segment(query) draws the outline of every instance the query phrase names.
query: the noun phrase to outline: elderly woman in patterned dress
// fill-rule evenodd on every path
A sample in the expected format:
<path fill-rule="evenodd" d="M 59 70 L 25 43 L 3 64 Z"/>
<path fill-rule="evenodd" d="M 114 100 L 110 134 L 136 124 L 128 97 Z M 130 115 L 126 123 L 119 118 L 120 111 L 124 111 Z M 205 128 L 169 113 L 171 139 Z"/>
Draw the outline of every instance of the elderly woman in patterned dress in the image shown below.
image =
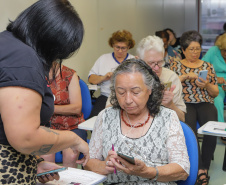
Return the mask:
<path fill-rule="evenodd" d="M 97 173 L 107 175 L 107 179 L 103 184 L 138 184 L 142 185 L 151 184 L 165 185 L 172 184 L 176 184 L 176 180 L 184 180 L 189 176 L 190 165 L 184 135 L 177 115 L 173 110 L 160 106 L 162 100 L 164 88 L 157 76 L 145 62 L 139 59 L 129 59 L 120 64 L 115 71 L 112 77 L 111 96 L 111 103 L 113 107 L 105 109 L 98 115 L 94 128 L 90 142 L 90 159 L 84 169 L 93 171 Z M 122 158 L 118 156 L 117 152 L 119 152 L 135 158 L 135 164 L 131 164 Z"/>
<path fill-rule="evenodd" d="M 187 108 L 187 112 L 185 115 L 185 121 L 193 130 L 197 135 L 197 129 L 196 125 L 198 120 L 200 126 L 203 126 L 206 122 L 211 121 L 217 121 L 217 110 L 213 103 L 215 98 L 219 93 L 217 82 L 217 77 L 213 65 L 209 63 L 199 59 L 201 51 L 202 37 L 197 31 L 187 31 L 182 34 L 181 39 L 181 47 L 183 52 L 185 56 L 185 59 L 171 63 L 171 70 L 177 73 L 181 81 L 183 89 L 183 98 Z M 196 185 L 208 185 L 209 179 L 208 170 L 215 150 L 216 144 L 216 137 L 210 136 L 205 135 L 203 139 L 202 145 L 199 154 L 199 168 L 198 177 Z M 203 70 L 207 70 L 208 72 L 207 78 L 205 79 L 198 77 L 199 71 Z"/>

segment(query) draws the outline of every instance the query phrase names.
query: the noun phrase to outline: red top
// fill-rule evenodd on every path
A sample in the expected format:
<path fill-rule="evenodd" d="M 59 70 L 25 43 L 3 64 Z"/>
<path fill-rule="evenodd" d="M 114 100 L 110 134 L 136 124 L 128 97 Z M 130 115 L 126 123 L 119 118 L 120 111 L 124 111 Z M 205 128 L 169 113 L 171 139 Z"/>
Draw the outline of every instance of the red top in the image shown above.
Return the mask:
<path fill-rule="evenodd" d="M 65 66 L 63 66 L 61 71 L 62 73 L 62 79 L 60 74 L 57 75 L 55 80 L 50 84 L 50 87 L 55 97 L 54 105 L 65 105 L 70 104 L 68 87 L 75 71 Z M 81 116 L 73 115 L 67 116 L 56 114 L 54 114 L 51 118 L 51 128 L 59 130 L 72 130 L 78 128 L 78 124 L 82 123 L 84 121 L 83 114 L 79 115 Z"/>

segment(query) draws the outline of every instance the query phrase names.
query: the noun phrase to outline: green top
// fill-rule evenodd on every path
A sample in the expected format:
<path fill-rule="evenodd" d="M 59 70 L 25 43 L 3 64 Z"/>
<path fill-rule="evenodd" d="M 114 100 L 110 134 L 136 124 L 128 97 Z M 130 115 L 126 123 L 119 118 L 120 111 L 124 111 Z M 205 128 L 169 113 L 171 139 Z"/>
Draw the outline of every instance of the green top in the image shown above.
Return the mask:
<path fill-rule="evenodd" d="M 224 77 L 225 81 L 226 79 L 226 64 L 221 54 L 221 53 L 220 49 L 216 46 L 212 46 L 204 56 L 202 59 L 204 61 L 208 62 L 212 64 L 215 70 L 217 77 Z"/>

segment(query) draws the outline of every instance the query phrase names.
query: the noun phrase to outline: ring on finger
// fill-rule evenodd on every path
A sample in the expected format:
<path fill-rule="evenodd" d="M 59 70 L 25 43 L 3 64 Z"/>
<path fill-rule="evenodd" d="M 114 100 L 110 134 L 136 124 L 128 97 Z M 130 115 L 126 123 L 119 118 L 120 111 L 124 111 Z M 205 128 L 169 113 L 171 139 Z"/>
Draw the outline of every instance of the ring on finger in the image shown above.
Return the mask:
<path fill-rule="evenodd" d="M 108 166 L 109 161 L 106 161 L 106 166 Z"/>

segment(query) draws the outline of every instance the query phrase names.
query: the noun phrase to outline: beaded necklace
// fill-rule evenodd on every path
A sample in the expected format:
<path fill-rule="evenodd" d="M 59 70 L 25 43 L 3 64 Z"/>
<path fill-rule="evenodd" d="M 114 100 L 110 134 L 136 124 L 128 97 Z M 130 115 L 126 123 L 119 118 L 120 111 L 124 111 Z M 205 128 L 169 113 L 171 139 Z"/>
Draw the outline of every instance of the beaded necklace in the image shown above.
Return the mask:
<path fill-rule="evenodd" d="M 136 123 L 133 127 L 131 124 L 128 116 L 127 114 L 128 121 L 129 119 L 129 124 L 126 122 L 123 116 L 123 111 L 121 108 L 121 116 L 122 120 L 126 125 L 127 126 L 132 128 L 136 128 L 144 126 L 149 120 L 150 118 L 150 113 L 148 113 L 148 117 L 146 121 L 143 123 Z M 137 125 L 138 124 L 140 125 Z"/>

